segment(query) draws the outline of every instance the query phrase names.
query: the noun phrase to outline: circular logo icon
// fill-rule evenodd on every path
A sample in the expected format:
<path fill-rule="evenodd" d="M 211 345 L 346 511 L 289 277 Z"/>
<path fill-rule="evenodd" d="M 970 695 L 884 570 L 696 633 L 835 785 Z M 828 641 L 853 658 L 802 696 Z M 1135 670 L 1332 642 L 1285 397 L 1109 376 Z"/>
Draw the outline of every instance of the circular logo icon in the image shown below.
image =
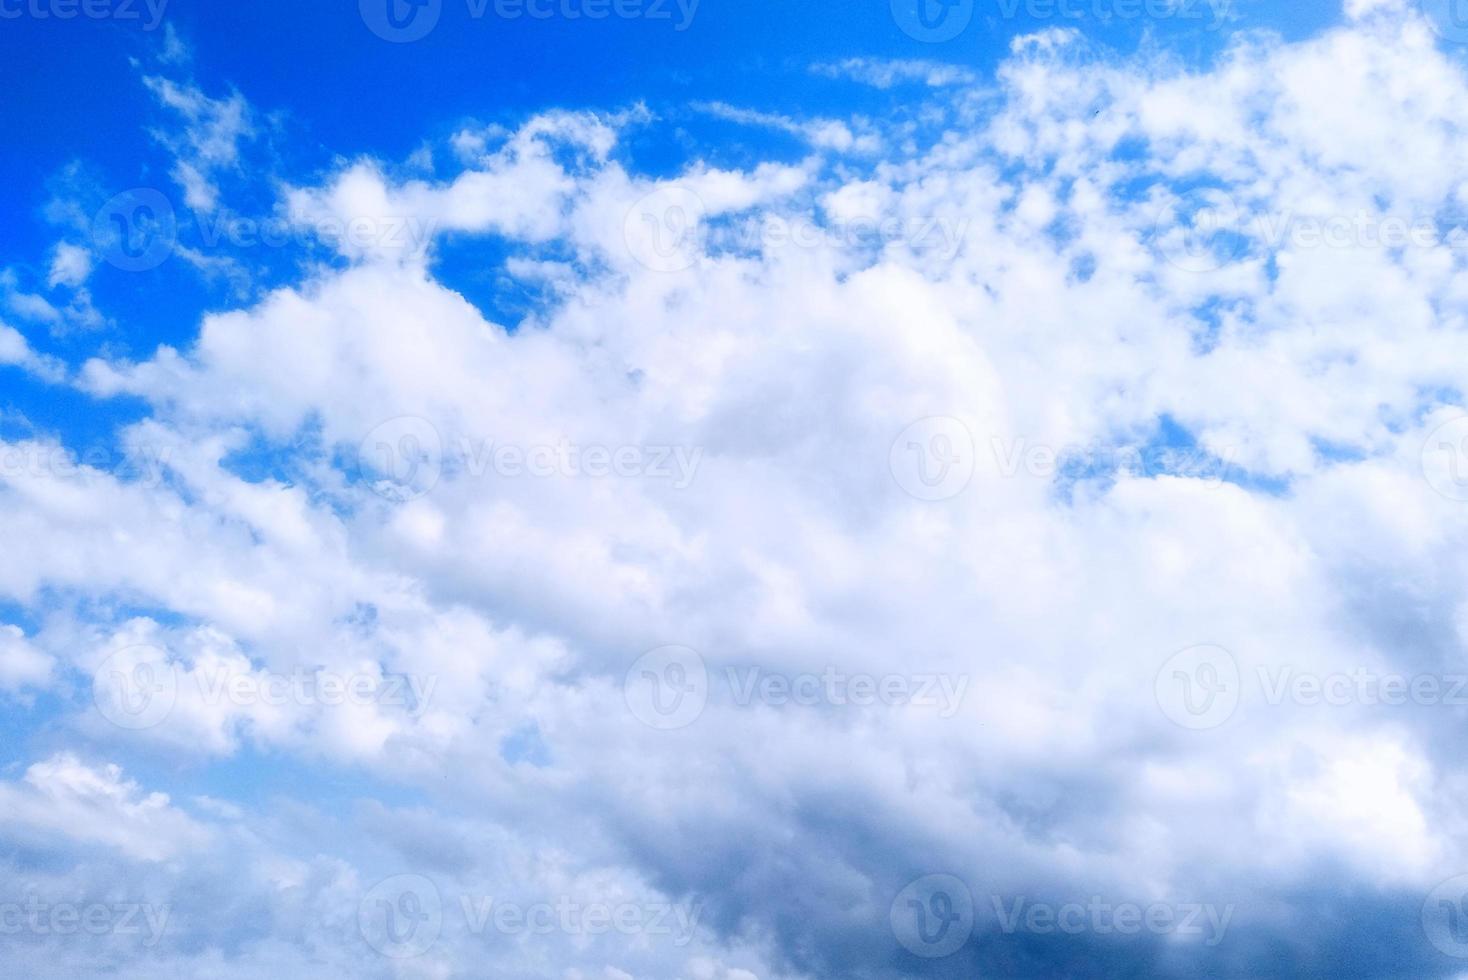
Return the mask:
<path fill-rule="evenodd" d="M 679 185 L 667 185 L 657 189 L 639 199 L 625 215 L 623 229 L 624 239 L 632 257 L 647 268 L 660 272 L 679 272 L 696 264 L 702 252 L 702 225 L 706 212 L 703 202 L 693 191 Z"/>
<path fill-rule="evenodd" d="M 899 943 L 914 955 L 925 958 L 942 958 L 957 952 L 969 940 L 974 924 L 974 910 L 972 896 L 966 884 L 957 877 L 947 874 L 930 874 L 913 881 L 900 891 L 892 903 L 889 915 L 892 930 Z"/>
<path fill-rule="evenodd" d="M 161 265 L 171 254 L 177 241 L 177 218 L 171 202 L 159 191 L 149 188 L 134 188 L 110 198 L 95 215 L 92 227 L 92 236 L 95 248 L 105 261 L 122 270 L 131 272 L 146 271 Z"/>
<path fill-rule="evenodd" d="M 955 38 L 966 29 L 974 13 L 974 0 L 890 0 L 892 16 L 901 30 L 909 36 L 919 41 L 929 43 L 941 43 Z"/>
<path fill-rule="evenodd" d="M 889 468 L 898 486 L 915 498 L 930 502 L 950 499 L 963 491 L 972 479 L 976 462 L 976 448 L 971 432 L 962 421 L 950 417 L 929 417 L 913 423 L 903 430 L 892 444 L 889 455 Z"/>
<path fill-rule="evenodd" d="M 1421 464 L 1424 477 L 1432 488 L 1445 497 L 1458 501 L 1468 501 L 1468 415 L 1447 421 L 1434 429 L 1423 445 L 1421 453 Z"/>
<path fill-rule="evenodd" d="M 655 729 L 670 730 L 686 727 L 699 717 L 707 702 L 709 690 L 708 674 L 703 660 L 697 652 L 687 647 L 671 645 L 651 650 L 637 659 L 628 670 L 624 680 L 624 698 L 631 713 L 645 724 Z"/>
<path fill-rule="evenodd" d="M 1244 250 L 1245 238 L 1242 232 L 1242 213 L 1231 196 L 1218 188 L 1200 188 L 1189 192 L 1163 209 L 1155 225 L 1154 234 L 1161 252 L 1170 263 L 1188 272 L 1201 273 L 1217 270 L 1237 259 Z"/>
<path fill-rule="evenodd" d="M 1422 8 L 1435 32 L 1445 40 L 1455 43 L 1468 43 L 1468 3 L 1463 0 L 1419 0 Z"/>
<path fill-rule="evenodd" d="M 400 503 L 423 496 L 436 486 L 442 472 L 442 441 L 436 428 L 424 418 L 403 415 L 380 424 L 363 439 L 358 448 L 358 464 L 362 478 L 375 493 L 389 500 Z"/>
<path fill-rule="evenodd" d="M 1175 653 L 1162 666 L 1155 679 L 1155 694 L 1158 705 L 1171 721 L 1185 728 L 1199 730 L 1215 728 L 1227 721 L 1237 708 L 1241 693 L 1241 676 L 1236 660 L 1228 650 L 1216 645 L 1204 644 L 1190 647 Z"/>
<path fill-rule="evenodd" d="M 1421 914 L 1424 932 L 1434 947 L 1444 954 L 1457 958 L 1468 958 L 1468 874 L 1462 874 L 1446 880 L 1433 889 L 1424 903 Z"/>
<path fill-rule="evenodd" d="M 176 668 L 169 661 L 165 650 L 149 645 L 139 645 L 119 649 L 108 656 L 93 674 L 93 700 L 102 715 L 118 727 L 130 730 L 142 730 L 154 727 L 166 719 L 174 708 L 178 692 L 178 678 Z"/>
<path fill-rule="evenodd" d="M 393 43 L 406 43 L 419 40 L 428 35 L 436 26 L 442 12 L 442 0 L 359 0 L 359 12 L 367 27 L 380 38 Z"/>
<path fill-rule="evenodd" d="M 384 879 L 367 892 L 359 903 L 358 919 L 361 935 L 371 947 L 384 956 L 395 959 L 405 959 L 422 955 L 436 943 L 442 928 L 442 900 L 436 884 L 422 875 L 404 874 Z"/>

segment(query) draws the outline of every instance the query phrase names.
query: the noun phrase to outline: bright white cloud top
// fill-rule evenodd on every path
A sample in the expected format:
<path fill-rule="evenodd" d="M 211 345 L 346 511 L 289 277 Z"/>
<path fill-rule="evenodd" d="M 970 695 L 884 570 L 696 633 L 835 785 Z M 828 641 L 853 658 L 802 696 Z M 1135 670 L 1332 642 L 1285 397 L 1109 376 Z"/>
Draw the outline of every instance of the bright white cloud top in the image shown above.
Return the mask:
<path fill-rule="evenodd" d="M 280 215 L 340 253 L 293 285 L 202 316 L 194 342 L 130 362 L 104 352 L 71 371 L 0 327 L 0 363 L 97 400 L 142 403 L 121 470 L 42 439 L 0 445 L 0 599 L 36 612 L 38 627 L 0 626 L 0 693 L 64 703 L 32 763 L 0 782 L 6 894 L 107 917 L 108 929 L 34 929 L 30 911 L 5 910 L 7 972 L 14 976 L 564 978 L 994 977 L 1085 976 L 1439 976 L 1467 969 L 1464 727 L 1468 691 L 1468 323 L 1468 76 L 1414 8 L 1352 0 L 1346 25 L 1298 42 L 1246 33 L 1206 71 L 1145 54 L 1119 59 L 1060 29 L 1018 39 L 995 79 L 929 63 L 858 60 L 813 71 L 886 87 L 917 79 L 921 107 L 900 119 L 797 119 L 720 103 L 699 108 L 735 126 L 771 127 L 809 142 L 806 158 L 654 177 L 628 171 L 615 151 L 628 133 L 667 125 L 645 108 L 557 112 L 428 144 L 431 165 L 354 158 L 320 184 L 279 187 Z M 185 82 L 148 78 L 149 91 L 179 114 L 175 196 L 209 212 L 259 115 L 238 92 L 217 100 Z M 267 760 L 302 772 L 302 798 L 169 798 L 112 763 L 119 744 L 189 770 Z M 442 247 L 475 238 L 507 242 L 506 272 L 538 299 L 524 323 L 495 323 L 438 271 Z M 117 242 L 75 239 L 50 258 L 52 282 L 79 288 Z M 350 788 L 364 778 L 395 789 L 384 801 Z"/>

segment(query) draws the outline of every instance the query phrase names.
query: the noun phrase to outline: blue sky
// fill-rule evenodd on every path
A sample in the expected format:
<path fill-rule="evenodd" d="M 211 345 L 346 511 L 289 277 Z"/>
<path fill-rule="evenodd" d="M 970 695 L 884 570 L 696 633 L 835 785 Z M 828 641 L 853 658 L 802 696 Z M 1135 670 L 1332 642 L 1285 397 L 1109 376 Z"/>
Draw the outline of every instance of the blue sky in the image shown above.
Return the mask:
<path fill-rule="evenodd" d="M 239 179 L 239 215 L 268 214 L 272 181 L 322 175 L 337 161 L 367 155 L 396 161 L 469 122 L 511 124 L 543 109 L 649 107 L 661 120 L 618 147 L 618 154 L 644 173 L 667 174 L 695 159 L 732 167 L 766 159 L 798 160 L 801 141 L 775 132 L 722 123 L 689 106 L 722 101 L 776 113 L 831 115 L 900 112 L 911 90 L 882 91 L 814 74 L 809 66 L 855 57 L 928 60 L 989 74 L 1015 37 L 1056 23 L 1073 24 L 1100 43 L 1124 52 L 1155 44 L 1195 64 L 1213 59 L 1232 31 L 1256 27 L 1298 37 L 1340 18 L 1331 3 L 1295 4 L 1286 12 L 1242 1 L 1215 9 L 1199 2 L 1182 18 L 1098 17 L 1109 5 L 1081 4 L 1081 17 L 1065 20 L 1020 3 L 1013 17 L 980 7 L 958 37 L 931 44 L 905 34 L 889 6 L 862 3 L 834 13 L 826 4 L 694 4 L 690 16 L 670 3 L 666 19 L 504 19 L 449 0 L 424 39 L 391 44 L 372 32 L 362 16 L 280 2 L 231 7 L 171 1 L 158 16 L 146 5 L 124 8 L 128 19 L 36 17 L 23 4 L 3 35 L 5 84 L 26 97 L 7 99 L 0 114 L 7 131 L 27 134 L 0 157 L 7 212 L 18 217 L 0 229 L 0 247 L 33 275 L 54 239 L 56 222 L 46 217 L 46 204 L 80 185 L 101 205 L 112 193 L 156 183 L 169 155 L 149 133 L 165 116 L 139 79 L 156 68 L 170 30 L 190 51 L 180 70 L 208 92 L 240 91 L 269 120 L 270 146 L 252 148 L 250 172 Z M 160 342 L 181 343 L 193 334 L 199 310 L 214 308 L 227 286 L 207 283 L 172 261 L 142 283 L 134 276 L 100 275 L 94 286 L 116 321 L 108 341 L 136 354 Z M 41 401 L 16 402 L 35 422 L 53 412 L 56 427 L 81 422 L 48 392 Z M 50 351 L 67 360 L 84 359 L 92 347 L 58 336 Z M 185 215 L 184 234 L 198 233 L 198 222 Z"/>
<path fill-rule="evenodd" d="M 0 0 L 0 195 L 0 657 L 0 966 L 7 975 L 755 980 L 929 977 L 1452 977 L 1468 975 L 1468 841 L 1460 742 L 1468 703 L 1468 411 L 1461 367 L 1468 362 L 1468 31 L 1436 0 L 1168 3 L 1158 0 L 888 0 L 846 4 L 632 0 L 541 3 L 383 0 L 333 4 Z"/>

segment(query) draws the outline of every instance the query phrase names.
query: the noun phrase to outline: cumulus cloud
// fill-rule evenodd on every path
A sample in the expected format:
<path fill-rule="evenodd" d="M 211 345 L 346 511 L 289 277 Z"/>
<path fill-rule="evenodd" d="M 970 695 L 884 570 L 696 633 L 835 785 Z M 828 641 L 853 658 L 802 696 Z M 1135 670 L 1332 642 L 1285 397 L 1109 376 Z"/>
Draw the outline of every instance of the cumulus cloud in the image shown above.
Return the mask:
<path fill-rule="evenodd" d="M 92 257 L 90 251 L 80 246 L 64 242 L 58 244 L 54 252 L 48 281 L 50 286 L 64 285 L 75 288 L 85 282 L 92 270 Z"/>
<path fill-rule="evenodd" d="M 78 842 L 109 847 L 134 860 L 161 861 L 207 844 L 207 830 L 173 806 L 165 793 L 143 793 L 136 783 L 126 780 L 117 766 L 90 767 L 66 752 L 28 767 L 23 782 L 0 784 L 0 795 L 7 813 L 7 824 L 12 834 L 57 833 Z"/>
<path fill-rule="evenodd" d="M 53 668 L 53 660 L 43 652 L 36 649 L 27 641 L 24 631 L 20 627 L 12 625 L 0 625 L 0 686 L 10 691 L 29 686 L 42 688 L 50 681 Z"/>
<path fill-rule="evenodd" d="M 79 464 L 3 474 L 0 536 L 33 543 L 0 567 L 0 596 L 54 613 L 37 640 L 84 686 L 121 650 L 124 686 L 143 662 L 182 685 L 167 717 L 144 729 L 103 729 L 87 696 L 77 700 L 77 732 L 194 763 L 238 764 L 262 749 L 329 767 L 357 766 L 423 802 L 340 815 L 236 813 L 201 804 L 261 856 L 244 902 L 284 900 L 297 918 L 233 945 L 218 933 L 174 962 L 237 976 L 242 945 L 286 975 L 450 975 L 483 967 L 485 940 L 463 916 L 481 897 L 699 911 L 686 933 L 518 935 L 493 949 L 497 967 L 536 975 L 689 977 L 1055 975 L 1082 957 L 1101 975 L 1447 975 L 1418 918 L 1437 881 L 1467 869 L 1451 678 L 1468 671 L 1462 474 L 1435 459 L 1462 413 L 1464 254 L 1447 237 L 1464 196 L 1468 81 L 1410 9 L 1354 3 L 1347 24 L 1300 42 L 1244 35 L 1205 70 L 1149 54 L 1119 60 L 1060 30 L 1018 40 L 997 74 L 998 98 L 981 116 L 931 69 L 846 63 L 840 74 L 932 85 L 929 138 L 709 104 L 707 113 L 808 138 L 809 160 L 644 176 L 617 154 L 619 136 L 646 114 L 547 113 L 514 130 L 462 130 L 448 142 L 459 172 L 405 177 L 369 158 L 283 192 L 292 221 L 337 229 L 340 259 L 244 307 L 207 314 L 189 345 L 88 360 L 76 385 L 94 399 L 139 398 L 150 411 L 123 436 L 142 472 Z M 225 833 L 107 769 L 61 754 L 0 789 L 26 834 L 53 832 L 157 863 Z M 1012 933 L 1000 912 L 1017 898 L 1057 904 L 1107 901 L 1227 912 L 1227 936 Z M 431 704 L 335 706 L 195 697 L 211 671 L 260 680 L 302 669 L 435 679 Z M 508 272 L 564 284 L 514 324 L 475 304 L 436 252 L 451 235 L 503 246 Z M 941 960 L 921 960 L 891 923 L 907 887 L 937 873 L 965 883 L 975 938 Z M 669 645 L 696 651 L 704 704 L 678 727 L 638 712 L 639 656 Z M 361 908 L 404 908 L 439 899 L 440 928 L 402 971 L 375 951 Z M 152 81 L 201 130 L 189 153 L 223 166 L 245 117 Z M 853 676 L 948 690 L 953 707 L 851 696 Z M 1388 702 L 1360 694 L 1358 677 L 1438 678 L 1440 694 Z M 1178 700 L 1177 676 L 1228 681 L 1226 715 Z M 1353 931 L 1390 936 L 1390 963 L 1339 953 Z M 32 455 L 57 448 L 35 439 L 2 446 Z M 346 829 L 371 842 L 347 855 Z"/>

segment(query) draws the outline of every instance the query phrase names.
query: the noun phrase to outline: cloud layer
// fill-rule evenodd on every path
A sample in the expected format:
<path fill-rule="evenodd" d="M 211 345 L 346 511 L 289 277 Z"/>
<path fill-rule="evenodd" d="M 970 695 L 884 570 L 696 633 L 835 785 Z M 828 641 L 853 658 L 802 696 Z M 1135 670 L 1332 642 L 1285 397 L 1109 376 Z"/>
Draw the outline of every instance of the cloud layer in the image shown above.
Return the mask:
<path fill-rule="evenodd" d="M 0 361 L 103 400 L 136 398 L 148 408 L 111 459 L 91 460 L 41 437 L 0 443 L 1 594 L 36 624 L 0 627 L 0 690 L 17 704 L 57 699 L 50 751 L 0 788 L 13 894 L 171 913 L 162 935 L 113 929 L 83 941 L 27 925 L 4 958 L 24 975 L 364 977 L 536 976 L 721 978 L 958 976 L 1449 976 L 1463 964 L 1438 886 L 1467 871 L 1460 753 L 1468 632 L 1463 407 L 1465 253 L 1454 236 L 1468 207 L 1468 78 L 1408 7 L 1352 4 L 1346 25 L 1300 42 L 1243 34 L 1206 70 L 1147 54 L 1120 60 L 1061 30 L 1019 38 L 989 88 L 942 66 L 855 60 L 815 70 L 887 87 L 912 79 L 930 88 L 912 117 L 835 124 L 716 104 L 702 111 L 806 141 L 799 158 L 646 176 L 622 150 L 627 133 L 665 124 L 647 110 L 545 113 L 512 131 L 466 130 L 432 151 L 433 171 L 364 158 L 281 188 L 278 215 L 333 254 L 282 287 L 201 319 L 193 342 L 133 361 L 103 354 L 66 370 L 0 327 Z M 153 77 L 148 87 L 188 125 L 167 138 L 190 206 L 213 212 L 253 110 Z M 168 798 L 108 763 L 115 743 L 178 767 L 282 765 L 348 784 L 340 799 Z M 473 299 L 446 256 L 467 242 L 496 250 L 530 313 L 510 324 Z M 53 285 L 85 282 L 94 259 L 63 244 L 51 264 Z"/>

